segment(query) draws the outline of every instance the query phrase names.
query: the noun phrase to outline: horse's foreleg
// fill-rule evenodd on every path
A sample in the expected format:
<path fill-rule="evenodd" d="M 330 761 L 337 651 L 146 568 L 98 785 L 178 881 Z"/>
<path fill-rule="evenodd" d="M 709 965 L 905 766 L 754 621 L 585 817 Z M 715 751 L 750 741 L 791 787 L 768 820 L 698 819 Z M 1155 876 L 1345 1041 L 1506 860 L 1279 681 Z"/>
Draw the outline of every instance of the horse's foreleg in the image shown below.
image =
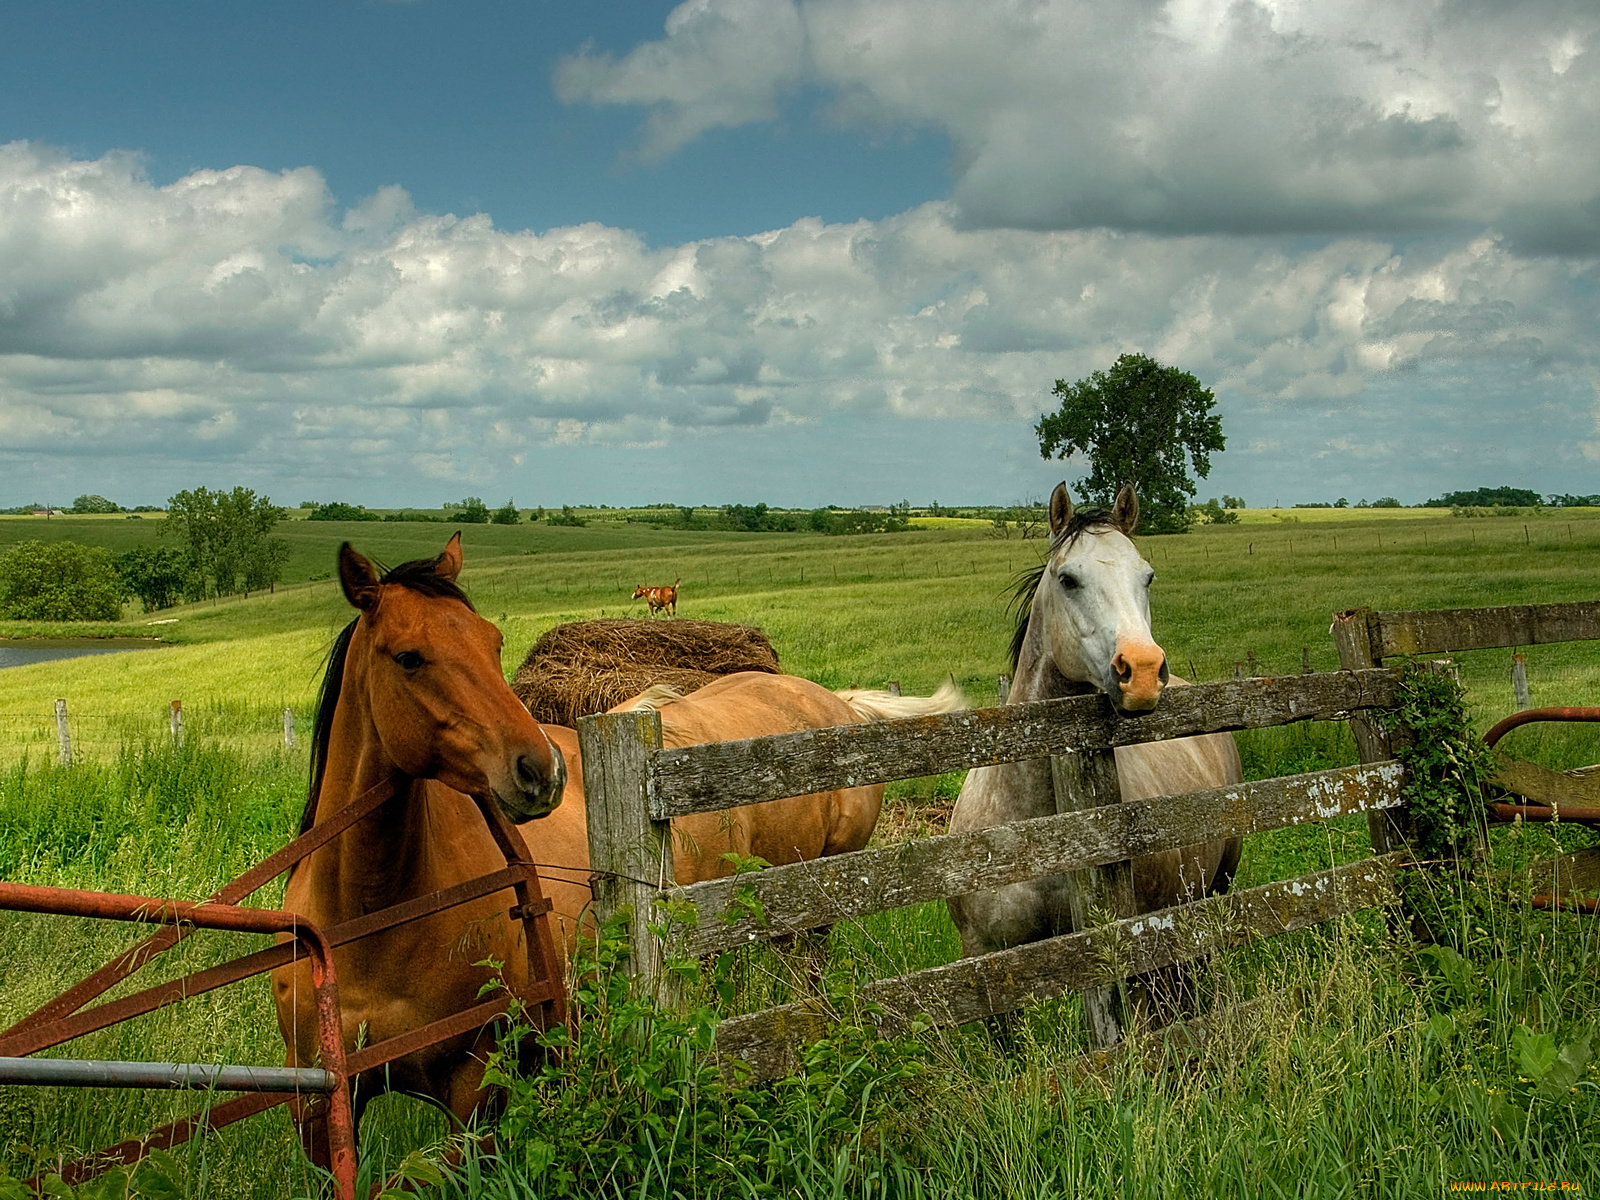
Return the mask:
<path fill-rule="evenodd" d="M 332 1171 L 332 1151 L 329 1139 L 328 1118 L 330 1103 L 327 1096 L 300 1094 L 288 1102 L 288 1108 L 304 1153 L 313 1165 L 323 1171 Z M 352 1129 L 352 1140 L 358 1143 L 361 1118 L 369 1097 L 362 1095 L 353 1080 L 351 1085 Z"/>

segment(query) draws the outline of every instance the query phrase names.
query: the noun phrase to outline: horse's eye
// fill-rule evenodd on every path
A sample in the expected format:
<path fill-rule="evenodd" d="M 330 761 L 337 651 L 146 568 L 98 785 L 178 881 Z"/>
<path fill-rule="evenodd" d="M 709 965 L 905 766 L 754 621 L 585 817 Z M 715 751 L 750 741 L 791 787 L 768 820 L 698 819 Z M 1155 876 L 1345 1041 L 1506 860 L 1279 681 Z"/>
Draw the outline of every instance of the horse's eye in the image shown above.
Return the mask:
<path fill-rule="evenodd" d="M 1076 590 L 1080 585 L 1078 578 L 1073 574 L 1069 572 L 1062 572 L 1058 577 L 1060 584 L 1064 590 Z"/>
<path fill-rule="evenodd" d="M 394 661 L 405 670 L 414 670 L 424 665 L 425 660 L 419 652 L 407 650 L 394 655 Z"/>
<path fill-rule="evenodd" d="M 1156 578 L 1155 574 L 1152 570 L 1146 577 L 1144 583 L 1147 588 L 1151 586 Z"/>

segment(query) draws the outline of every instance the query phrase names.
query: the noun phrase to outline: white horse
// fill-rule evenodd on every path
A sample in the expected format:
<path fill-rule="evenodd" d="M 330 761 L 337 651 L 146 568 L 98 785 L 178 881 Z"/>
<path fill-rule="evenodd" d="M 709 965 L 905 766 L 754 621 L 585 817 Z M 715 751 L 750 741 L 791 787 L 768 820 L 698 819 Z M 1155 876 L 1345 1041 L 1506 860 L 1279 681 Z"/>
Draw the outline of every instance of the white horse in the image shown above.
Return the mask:
<path fill-rule="evenodd" d="M 1185 682 L 1169 676 L 1165 655 L 1150 633 L 1149 590 L 1155 574 L 1129 539 L 1138 520 L 1138 502 L 1132 485 L 1123 485 L 1111 510 L 1091 509 L 1075 513 L 1063 482 L 1053 491 L 1048 509 L 1052 542 L 1046 562 L 1017 589 L 1023 605 L 1012 647 L 1014 681 L 1007 703 L 1014 704 L 1101 691 L 1124 716 L 1155 710 L 1165 687 Z M 1074 931 L 1065 876 L 1055 875 L 953 898 L 948 903 L 968 957 Z M 1223 786 L 1241 781 L 1240 755 L 1230 734 L 1213 734 L 1115 748 L 1122 801 L 1135 801 Z M 976 830 L 1057 812 L 1049 760 L 1040 759 L 975 769 L 968 774 L 951 818 L 951 833 Z M 1145 913 L 1227 890 L 1237 866 L 1243 841 L 1236 837 L 1134 859 L 1133 882 L 1138 911 Z"/>

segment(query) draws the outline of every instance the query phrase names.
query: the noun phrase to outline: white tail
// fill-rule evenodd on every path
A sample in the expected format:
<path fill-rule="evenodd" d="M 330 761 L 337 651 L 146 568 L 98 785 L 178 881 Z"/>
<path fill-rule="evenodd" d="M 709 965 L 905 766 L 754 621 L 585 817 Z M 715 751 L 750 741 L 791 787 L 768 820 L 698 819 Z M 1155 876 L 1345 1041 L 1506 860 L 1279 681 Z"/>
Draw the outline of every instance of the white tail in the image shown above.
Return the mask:
<path fill-rule="evenodd" d="M 684 693 L 674 686 L 666 684 L 655 684 L 648 687 L 628 702 L 627 707 L 616 711 L 657 711 L 684 698 Z"/>
<path fill-rule="evenodd" d="M 946 680 L 931 697 L 899 696 L 883 690 L 851 689 L 836 690 L 834 694 L 846 702 L 861 720 L 866 721 L 933 715 L 961 710 L 970 707 L 962 691 L 953 679 Z"/>

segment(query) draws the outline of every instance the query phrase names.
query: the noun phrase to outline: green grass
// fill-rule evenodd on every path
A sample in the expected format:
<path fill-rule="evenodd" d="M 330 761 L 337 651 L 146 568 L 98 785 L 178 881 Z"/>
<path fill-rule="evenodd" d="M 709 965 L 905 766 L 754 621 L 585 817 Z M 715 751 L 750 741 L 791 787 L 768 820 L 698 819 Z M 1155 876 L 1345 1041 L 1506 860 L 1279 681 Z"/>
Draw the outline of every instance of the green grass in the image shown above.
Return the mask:
<path fill-rule="evenodd" d="M 1411 1195 L 1436 1192 L 1447 1177 L 1558 1178 L 1587 1164 L 1567 1149 L 1595 1131 L 1567 1129 L 1570 1112 L 1539 1109 L 1555 1133 L 1517 1140 L 1486 1131 L 1496 1087 L 1517 1089 L 1509 1039 L 1526 1014 L 1483 984 L 1475 1000 L 1445 1007 L 1455 1032 L 1439 1034 L 1439 1004 L 1403 951 L 1357 920 L 1231 955 L 1215 977 L 1236 996 L 1293 993 L 1253 1029 L 1180 1074 L 1150 1078 L 1132 1071 L 1101 1084 L 1064 1083 L 1061 1066 L 1080 1048 L 1073 1001 L 1044 1006 L 1028 1020 L 1036 1035 L 1019 1063 L 997 1061 L 979 1029 L 939 1038 L 940 1068 L 907 1127 L 848 1148 L 841 1193 L 830 1190 L 834 1161 L 817 1148 L 817 1194 L 868 1194 L 868 1168 L 882 1171 L 884 1195 L 915 1185 L 931 1195 L 1187 1194 L 1211 1179 L 1222 1194 Z M 297 579 L 277 592 L 134 617 L 116 628 L 172 641 L 162 650 L 0 671 L 0 846 L 0 878 L 196 897 L 288 839 L 304 793 L 306 721 L 327 645 L 351 612 L 327 574 L 343 537 L 391 562 L 437 552 L 448 526 L 289 522 Z M 564 619 L 643 612 L 627 598 L 635 583 L 683 577 L 682 615 L 756 623 L 768 631 L 787 669 L 835 687 L 899 680 L 907 692 L 926 692 L 951 673 L 978 703 L 991 702 L 1010 630 L 1000 597 L 1014 571 L 1035 562 L 1041 543 L 999 540 L 963 527 L 855 538 L 674 532 L 618 522 L 581 529 L 468 527 L 464 583 L 481 611 L 506 631 L 508 674 L 537 635 Z M 1204 681 L 1230 677 L 1250 652 L 1273 673 L 1336 666 L 1329 615 L 1342 607 L 1424 608 L 1592 599 L 1600 570 L 1600 513 L 1459 520 L 1441 510 L 1305 511 L 1305 525 L 1278 520 L 1140 541 L 1156 570 L 1155 629 L 1177 672 Z M 24 1171 L 51 1157 L 134 1133 L 179 1113 L 183 1098 L 135 1093 L 83 1094 L 0 1088 L 0 1170 Z M 68 1048 L 77 1056 L 281 1059 L 267 988 L 257 980 L 200 1000 L 195 1016 L 166 1012 Z M 127 943 L 128 932 L 23 916 L 0 921 L 0 1023 L 14 1019 Z M 1572 1014 L 1596 1012 L 1594 922 L 1501 906 L 1492 933 L 1524 982 L 1552 969 Z M 282 1197 L 305 1187 L 281 1114 L 206 1143 L 188 1162 L 192 1195 Z M 835 931 L 833 969 L 860 980 L 949 961 L 957 944 L 942 905 L 922 905 Z M 1250 886 L 1365 855 L 1365 822 L 1359 818 L 1248 838 L 1238 884 Z M 1267 777 L 1356 761 L 1347 728 L 1321 723 L 1239 736 L 1248 777 Z M 1527 650 L 1534 704 L 1594 703 L 1600 692 L 1600 656 L 1592 645 Z M 935 832 L 961 780 L 957 774 L 891 786 L 883 837 Z M 365 1130 L 388 1164 L 445 1134 L 438 1117 L 419 1103 L 393 1097 Z M 1511 709 L 1509 650 L 1457 656 L 1480 728 Z M 1584 728 L 1518 730 L 1506 747 L 1553 767 L 1600 761 L 1600 732 Z M 782 961 L 765 948 L 747 957 L 738 1007 L 752 1008 L 793 995 Z M 1525 829 L 1504 852 L 1528 859 L 1593 839 L 1581 830 Z M 108 543 L 152 535 L 155 521 L 52 520 L 52 532 L 98 529 Z M 54 768 L 54 697 L 67 697 L 82 762 Z M 246 940 L 201 934 L 184 947 L 194 965 L 232 954 Z M 168 701 L 182 698 L 189 744 L 175 752 L 163 739 Z M 281 750 L 281 709 L 299 714 L 300 747 Z M 25 518 L 4 520 L 0 541 L 38 535 Z M 72 632 L 71 628 L 8 626 L 0 634 Z M 1487 981 L 1497 956 L 1485 949 L 1474 970 Z"/>
<path fill-rule="evenodd" d="M 951 673 L 979 703 L 993 696 L 1010 630 L 1001 599 L 1014 572 L 1036 562 L 1042 542 L 993 539 L 981 530 L 946 529 L 846 538 L 791 534 L 690 533 L 598 521 L 587 528 L 470 526 L 465 529 L 465 585 L 482 612 L 505 630 L 508 675 L 537 636 L 561 620 L 645 612 L 630 596 L 636 583 L 682 578 L 681 615 L 753 623 L 767 629 L 787 669 L 832 686 L 900 681 L 907 689 L 928 690 Z M 1205 682 L 1227 677 L 1252 653 L 1269 673 L 1298 672 L 1304 650 L 1317 670 L 1338 665 L 1328 626 L 1332 611 L 1353 606 L 1434 608 L 1592 598 L 1600 560 L 1600 511 L 1576 510 L 1535 518 L 1450 519 L 1444 510 L 1369 510 L 1337 522 L 1324 516 L 1312 525 L 1210 526 L 1185 536 L 1141 539 L 1141 548 L 1159 573 L 1153 597 L 1155 631 L 1177 673 Z M 264 706 L 307 708 L 314 692 L 322 650 L 351 613 L 329 575 L 343 538 L 391 562 L 437 552 L 449 530 L 441 525 L 291 521 L 284 526 L 296 547 L 289 583 L 273 594 L 228 599 L 140 615 L 92 631 L 158 637 L 190 651 L 9 669 L 0 688 L 0 715 L 47 716 L 57 695 L 82 713 L 143 712 L 157 720 L 171 699 L 202 705 L 250 697 Z M 1597 660 L 1591 646 L 1535 647 L 1527 653 L 1535 703 L 1583 702 L 1597 694 Z M 1485 714 L 1510 708 L 1509 651 L 1463 656 L 1463 671 Z M 0 636 L 71 634 L 73 626 L 0 623 Z M 46 522 L 16 517 L 0 523 L 0 536 L 33 536 Z M 120 519 L 80 518 L 48 525 L 69 529 L 142 524 Z"/>

